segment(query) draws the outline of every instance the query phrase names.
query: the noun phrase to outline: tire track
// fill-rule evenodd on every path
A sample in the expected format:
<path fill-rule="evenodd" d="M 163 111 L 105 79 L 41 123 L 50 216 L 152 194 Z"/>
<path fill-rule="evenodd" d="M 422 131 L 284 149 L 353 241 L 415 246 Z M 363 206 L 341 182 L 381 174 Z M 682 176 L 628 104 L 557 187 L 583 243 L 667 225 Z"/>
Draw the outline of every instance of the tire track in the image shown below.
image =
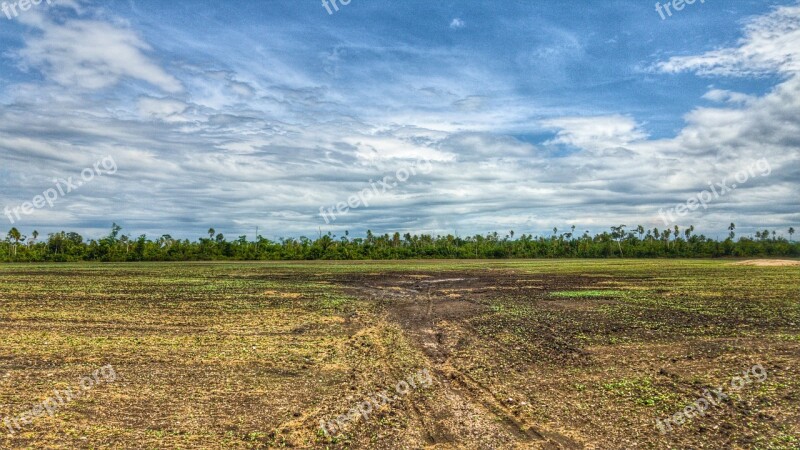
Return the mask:
<path fill-rule="evenodd" d="M 411 287 L 402 287 L 395 285 L 367 285 L 355 289 L 379 301 L 391 320 L 398 324 L 410 336 L 430 362 L 436 383 L 441 389 L 438 403 L 428 398 L 412 406 L 415 418 L 421 424 L 427 439 L 427 444 L 433 447 L 464 444 L 463 436 L 479 434 L 485 436 L 493 436 L 504 447 L 522 445 L 526 448 L 557 449 L 577 449 L 583 447 L 566 437 L 557 433 L 539 429 L 522 418 L 518 418 L 491 389 L 451 364 L 448 342 L 451 333 L 444 325 L 449 325 L 455 329 L 453 335 L 469 335 L 471 327 L 466 323 L 467 319 L 481 313 L 485 306 L 463 299 L 456 299 L 435 295 L 434 287 L 454 281 L 450 279 L 436 280 L 414 281 Z"/>

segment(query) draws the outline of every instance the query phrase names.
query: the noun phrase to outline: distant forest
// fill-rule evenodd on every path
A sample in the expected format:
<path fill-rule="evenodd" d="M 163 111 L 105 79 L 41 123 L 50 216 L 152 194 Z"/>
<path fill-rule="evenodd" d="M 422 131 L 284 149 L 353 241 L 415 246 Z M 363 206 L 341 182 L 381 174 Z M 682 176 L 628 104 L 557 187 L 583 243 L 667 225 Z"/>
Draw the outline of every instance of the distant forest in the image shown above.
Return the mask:
<path fill-rule="evenodd" d="M 648 230 L 641 226 L 632 229 L 622 225 L 595 235 L 576 233 L 574 226 L 564 233 L 555 228 L 551 236 L 516 235 L 512 230 L 504 235 L 494 233 L 467 237 L 400 234 L 375 235 L 369 231 L 365 237 L 351 238 L 348 232 L 339 237 L 330 233 L 311 239 L 305 237 L 280 239 L 277 243 L 259 235 L 254 242 L 243 236 L 231 241 L 213 229 L 208 229 L 207 236 L 195 241 L 173 239 L 169 234 L 154 240 L 142 235 L 136 238 L 121 234 L 122 228 L 114 223 L 108 236 L 98 240 L 85 240 L 79 233 L 69 232 L 53 233 L 42 239 L 35 230 L 27 237 L 12 227 L 0 248 L 0 262 L 38 262 L 103 261 L 107 262 L 144 261 L 261 260 L 324 260 L 461 259 L 562 258 L 641 258 L 664 257 L 680 258 L 709 257 L 800 257 L 800 243 L 793 241 L 794 229 L 788 228 L 789 239 L 777 235 L 776 231 L 763 230 L 753 236 L 736 238 L 736 227 L 733 223 L 728 227 L 729 235 L 721 241 L 696 234 L 694 227 Z"/>

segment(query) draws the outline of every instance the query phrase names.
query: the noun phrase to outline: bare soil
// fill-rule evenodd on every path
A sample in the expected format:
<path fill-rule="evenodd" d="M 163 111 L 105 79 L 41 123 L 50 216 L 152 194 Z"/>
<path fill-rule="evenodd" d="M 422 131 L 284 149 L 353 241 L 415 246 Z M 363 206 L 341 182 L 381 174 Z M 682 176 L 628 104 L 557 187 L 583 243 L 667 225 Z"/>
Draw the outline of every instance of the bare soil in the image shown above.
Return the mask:
<path fill-rule="evenodd" d="M 800 261 L 790 260 L 780 260 L 760 259 L 758 260 L 750 260 L 734 263 L 734 265 L 748 266 L 769 267 L 779 267 L 800 266 Z"/>
<path fill-rule="evenodd" d="M 11 434 L 0 428 L 0 448 L 336 449 L 748 449 L 797 450 L 800 446 L 800 270 L 795 266 L 779 266 L 766 270 L 716 261 L 635 260 L 631 261 L 428 262 L 23 266 L 0 269 L 0 418 L 17 417 L 36 403 L 102 365 L 113 364 L 119 378 L 66 405 L 52 417 L 41 417 Z M 707 390 L 723 386 L 755 364 L 762 364 L 769 377 L 762 383 L 747 386 L 704 417 L 695 419 L 662 436 L 654 422 L 681 411 Z M 319 427 L 423 368 L 432 374 L 433 386 L 417 389 L 347 425 L 336 435 L 325 435 Z"/>

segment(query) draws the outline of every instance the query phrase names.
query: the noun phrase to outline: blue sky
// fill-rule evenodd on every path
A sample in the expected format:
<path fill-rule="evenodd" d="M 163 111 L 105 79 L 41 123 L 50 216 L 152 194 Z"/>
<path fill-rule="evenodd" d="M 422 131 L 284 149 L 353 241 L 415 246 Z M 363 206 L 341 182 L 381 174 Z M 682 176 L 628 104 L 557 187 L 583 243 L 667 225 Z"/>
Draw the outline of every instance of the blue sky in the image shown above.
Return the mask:
<path fill-rule="evenodd" d="M 546 234 L 554 227 L 596 231 L 620 224 L 665 228 L 662 211 L 673 208 L 717 182 L 766 160 L 769 174 L 755 173 L 726 195 L 669 222 L 682 227 L 692 224 L 713 238 L 734 221 L 744 234 L 763 227 L 782 231 L 800 222 L 800 148 L 799 131 L 800 6 L 794 1 L 698 1 L 662 21 L 653 3 L 639 1 L 408 1 L 354 0 L 330 14 L 318 1 L 109 1 L 47 1 L 0 17 L 0 198 L 6 226 L 44 233 L 65 229 L 100 237 L 115 220 L 127 233 L 197 237 L 211 226 L 231 237 L 253 234 L 257 225 L 266 237 L 315 235 L 318 231 L 472 233 L 495 231 Z M 13 211 L 54 186 L 54 180 L 74 176 L 109 156 L 117 168 L 33 212 L 15 217 Z M 424 160 L 430 167 L 327 222 L 320 214 L 387 177 Z"/>

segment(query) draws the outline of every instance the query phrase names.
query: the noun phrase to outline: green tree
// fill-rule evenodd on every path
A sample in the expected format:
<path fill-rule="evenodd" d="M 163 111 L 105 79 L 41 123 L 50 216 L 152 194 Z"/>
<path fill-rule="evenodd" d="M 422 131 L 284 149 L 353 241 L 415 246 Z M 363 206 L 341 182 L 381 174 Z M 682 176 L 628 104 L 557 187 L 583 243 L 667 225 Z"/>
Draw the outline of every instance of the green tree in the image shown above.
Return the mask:
<path fill-rule="evenodd" d="M 13 227 L 8 233 L 8 235 L 10 239 L 14 240 L 13 251 L 13 255 L 16 256 L 17 252 L 17 247 L 19 243 L 23 238 L 19 230 L 15 227 Z"/>
<path fill-rule="evenodd" d="M 125 245 L 126 251 L 126 256 L 129 252 L 130 244 L 130 240 L 129 236 L 125 235 L 124 235 L 120 238 L 120 242 Z"/>
<path fill-rule="evenodd" d="M 638 226 L 628 232 L 624 224 L 593 236 L 587 231 L 579 237 L 569 230 L 561 235 L 539 236 L 509 234 L 503 237 L 496 232 L 472 236 L 465 239 L 451 235 L 410 234 L 386 233 L 377 236 L 368 230 L 365 238 L 348 239 L 348 232 L 339 240 L 330 232 L 316 240 L 305 238 L 281 238 L 276 243 L 257 235 L 258 251 L 254 253 L 253 246 L 244 235 L 229 243 L 220 232 L 210 238 L 202 237 L 198 241 L 175 240 L 168 234 L 151 241 L 143 234 L 134 240 L 129 234 L 121 235 L 121 227 L 114 223 L 110 234 L 98 240 L 85 240 L 77 233 L 63 231 L 49 234 L 46 243 L 33 243 L 40 235 L 35 231 L 30 242 L 16 229 L 10 230 L 5 239 L 7 245 L 0 248 L 0 257 L 7 261 L 167 261 L 274 259 L 298 260 L 309 259 L 333 259 L 453 258 L 615 257 L 612 246 L 616 241 L 620 257 L 656 257 L 663 256 L 700 257 L 743 256 L 777 256 L 800 257 L 800 244 L 793 242 L 794 227 L 790 228 L 789 240 L 778 238 L 775 230 L 757 230 L 752 238 L 743 235 L 736 243 L 728 236 L 723 242 L 694 234 L 694 225 L 678 230 L 674 245 L 667 245 L 674 232 L 671 228 L 646 230 L 646 236 L 641 239 L 643 229 Z M 19 251 L 19 243 L 27 242 L 28 246 Z M 736 226 L 731 224 L 731 233 Z"/>
<path fill-rule="evenodd" d="M 112 228 L 111 232 L 109 236 L 111 242 L 116 242 L 118 236 L 120 231 L 121 231 L 122 227 L 115 223 L 112 223 Z"/>
<path fill-rule="evenodd" d="M 621 257 L 623 257 L 623 254 L 621 246 L 621 241 L 625 236 L 625 232 L 624 230 L 626 226 L 624 224 L 617 227 L 611 227 L 612 232 L 612 236 L 617 242 Z"/>

